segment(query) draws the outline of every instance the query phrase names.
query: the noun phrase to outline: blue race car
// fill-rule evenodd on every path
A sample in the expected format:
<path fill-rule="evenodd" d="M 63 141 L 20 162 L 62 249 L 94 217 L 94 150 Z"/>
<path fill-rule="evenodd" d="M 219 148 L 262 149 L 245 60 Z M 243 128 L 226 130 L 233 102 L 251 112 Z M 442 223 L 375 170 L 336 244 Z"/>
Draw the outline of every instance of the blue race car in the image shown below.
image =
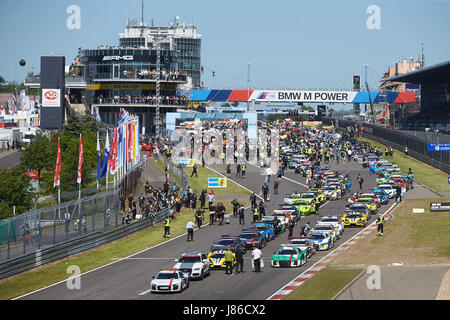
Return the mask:
<path fill-rule="evenodd" d="M 308 233 L 307 239 L 309 239 L 315 244 L 316 248 L 316 250 L 326 250 L 330 249 L 334 246 L 334 242 L 332 238 L 329 234 L 322 232 L 313 232 L 315 231 Z"/>
<path fill-rule="evenodd" d="M 250 227 L 248 228 L 242 229 L 243 233 L 248 231 L 253 232 L 255 231 L 260 233 L 266 240 L 266 242 L 273 240 L 275 237 L 275 228 L 271 225 L 267 223 L 262 222 L 259 222 L 255 223 L 254 227 Z"/>
<path fill-rule="evenodd" d="M 246 231 L 243 231 L 239 236 L 240 240 L 245 244 L 246 249 L 252 249 L 258 246 L 260 244 L 261 248 L 266 246 L 267 242 L 263 234 L 257 230 L 255 229 L 246 229 Z"/>

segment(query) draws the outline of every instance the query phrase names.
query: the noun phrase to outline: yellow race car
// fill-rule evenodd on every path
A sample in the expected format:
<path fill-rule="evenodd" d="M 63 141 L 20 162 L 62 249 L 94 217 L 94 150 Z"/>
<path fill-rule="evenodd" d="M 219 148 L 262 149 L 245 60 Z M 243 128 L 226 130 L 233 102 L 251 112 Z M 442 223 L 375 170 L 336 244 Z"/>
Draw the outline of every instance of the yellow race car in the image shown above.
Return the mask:
<path fill-rule="evenodd" d="M 364 203 L 371 212 L 372 215 L 377 213 L 378 211 L 378 207 L 376 203 L 374 202 L 373 198 L 359 198 L 353 203 Z"/>
<path fill-rule="evenodd" d="M 321 204 L 325 202 L 327 200 L 327 196 L 325 192 L 319 188 L 311 188 L 306 192 L 311 193 L 313 193 Z"/>
<path fill-rule="evenodd" d="M 208 256 L 209 264 L 210 269 L 222 269 L 226 268 L 225 259 L 225 251 L 223 250 L 219 250 L 217 251 L 213 251 L 209 252 Z M 236 265 L 236 260 L 235 253 L 233 253 L 233 261 L 232 266 Z"/>
<path fill-rule="evenodd" d="M 342 221 L 344 222 L 344 227 L 351 226 L 359 226 L 366 227 L 367 223 L 367 215 L 363 213 L 359 212 L 351 211 L 346 211 L 342 217 Z"/>

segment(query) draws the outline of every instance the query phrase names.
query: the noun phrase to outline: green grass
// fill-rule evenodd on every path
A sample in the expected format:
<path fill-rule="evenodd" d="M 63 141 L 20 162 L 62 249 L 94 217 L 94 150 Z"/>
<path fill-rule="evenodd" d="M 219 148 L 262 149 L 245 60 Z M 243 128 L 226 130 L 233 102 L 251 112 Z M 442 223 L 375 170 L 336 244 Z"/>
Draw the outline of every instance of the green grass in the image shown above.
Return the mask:
<path fill-rule="evenodd" d="M 338 269 L 324 268 L 316 273 L 313 277 L 309 279 L 284 298 L 286 300 L 331 300 L 334 296 L 363 271 L 362 269 Z"/>
<path fill-rule="evenodd" d="M 163 225 L 160 224 L 156 226 L 136 233 L 127 237 L 101 247 L 82 253 L 70 258 L 64 259 L 49 265 L 0 281 L 0 300 L 4 300 L 11 299 L 54 283 L 60 281 L 67 279 L 70 275 L 66 273 L 68 266 L 72 265 L 76 265 L 80 267 L 81 272 L 85 272 L 112 262 L 116 259 L 125 257 L 143 250 L 160 243 L 167 241 L 167 239 L 163 238 L 164 230 Z M 181 212 L 171 224 L 171 237 L 173 238 L 186 232 L 186 225 L 189 220 L 194 221 L 194 210 L 182 207 Z M 232 212 L 232 207 L 231 203 L 224 203 L 228 213 Z M 205 224 L 209 219 L 208 212 L 205 211 Z M 164 170 L 164 163 L 159 163 L 158 166 Z M 199 187 L 204 187 L 200 184 L 200 178 L 197 183 Z M 248 205 L 248 201 L 243 204 Z"/>
<path fill-rule="evenodd" d="M 450 186 L 448 183 L 448 175 L 444 172 L 434 168 L 409 156 L 405 156 L 404 153 L 394 149 L 394 153 L 393 157 L 388 157 L 388 160 L 396 163 L 399 168 L 404 172 L 408 172 L 409 168 L 411 168 L 415 175 L 415 180 L 427 186 L 435 191 L 440 192 L 450 192 Z M 380 148 L 384 150 L 387 146 L 366 138 L 361 137 L 359 141 L 365 142 L 369 142 L 372 146 Z"/>

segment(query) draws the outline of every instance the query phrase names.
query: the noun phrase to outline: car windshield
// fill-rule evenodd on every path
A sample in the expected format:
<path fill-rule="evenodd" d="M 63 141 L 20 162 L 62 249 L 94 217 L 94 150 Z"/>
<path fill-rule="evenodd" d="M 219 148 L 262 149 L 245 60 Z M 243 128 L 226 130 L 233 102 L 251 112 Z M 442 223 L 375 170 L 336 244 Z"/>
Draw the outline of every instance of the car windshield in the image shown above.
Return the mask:
<path fill-rule="evenodd" d="M 225 257 L 225 254 L 223 253 L 215 253 L 211 255 L 210 258 L 217 259 L 221 259 Z"/>
<path fill-rule="evenodd" d="M 309 199 L 307 198 L 312 198 L 316 197 L 312 194 L 304 194 L 300 197 L 305 198 Z"/>
<path fill-rule="evenodd" d="M 363 216 L 359 214 L 350 214 L 346 216 L 348 217 L 347 218 L 355 219 L 356 218 L 360 218 Z"/>
<path fill-rule="evenodd" d="M 358 199 L 357 201 L 361 203 L 369 203 L 373 201 L 369 199 L 368 199 Z"/>
<path fill-rule="evenodd" d="M 363 204 L 353 204 L 348 208 L 353 209 L 362 209 L 367 207 Z"/>
<path fill-rule="evenodd" d="M 390 186 L 384 185 L 386 186 L 377 186 L 381 189 L 388 189 L 386 190 L 393 188 Z"/>
<path fill-rule="evenodd" d="M 325 237 L 324 235 L 320 234 L 310 234 L 309 237 L 311 237 L 313 239 L 324 239 Z"/>
<path fill-rule="evenodd" d="M 310 205 L 306 202 L 302 201 L 297 203 L 299 204 L 297 205 L 301 206 L 305 206 Z"/>
<path fill-rule="evenodd" d="M 338 219 L 336 218 L 325 218 L 327 217 L 321 219 L 323 220 L 320 221 L 327 222 L 338 222 Z"/>
<path fill-rule="evenodd" d="M 277 255 L 293 255 L 297 254 L 297 251 L 295 250 L 281 249 L 283 250 L 279 250 L 277 253 Z"/>
<path fill-rule="evenodd" d="M 308 245 L 308 242 L 306 240 L 298 239 L 296 240 L 291 240 L 290 243 L 298 245 Z"/>
<path fill-rule="evenodd" d="M 178 279 L 178 274 L 175 272 L 170 272 L 172 273 L 166 272 L 162 272 L 157 275 L 156 279 Z"/>
<path fill-rule="evenodd" d="M 324 191 L 334 191 L 335 189 L 335 187 L 333 187 L 329 186 L 329 187 L 324 188 Z"/>
<path fill-rule="evenodd" d="M 178 262 L 183 263 L 188 263 L 201 262 L 201 257 L 199 256 L 182 256 L 178 261 Z"/>
<path fill-rule="evenodd" d="M 328 231 L 333 230 L 333 227 L 322 225 L 318 225 L 320 226 L 317 226 L 313 229 L 317 230 L 321 230 Z"/>
<path fill-rule="evenodd" d="M 217 245 L 221 245 L 226 246 L 233 245 L 234 243 L 234 241 L 233 240 L 223 239 L 224 240 L 219 240 L 217 243 Z"/>
<path fill-rule="evenodd" d="M 238 237 L 242 238 L 247 239 L 252 239 L 257 237 L 257 234 L 249 233 L 244 233 L 246 234 L 242 234 Z"/>

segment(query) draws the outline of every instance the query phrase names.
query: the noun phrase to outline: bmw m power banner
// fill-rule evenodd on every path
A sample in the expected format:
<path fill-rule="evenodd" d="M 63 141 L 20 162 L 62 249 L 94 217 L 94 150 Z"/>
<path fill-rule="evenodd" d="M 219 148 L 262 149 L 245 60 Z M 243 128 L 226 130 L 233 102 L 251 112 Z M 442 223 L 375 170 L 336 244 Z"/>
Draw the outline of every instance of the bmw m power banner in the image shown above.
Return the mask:
<path fill-rule="evenodd" d="M 208 178 L 208 188 L 226 188 L 227 186 L 227 178 Z"/>

